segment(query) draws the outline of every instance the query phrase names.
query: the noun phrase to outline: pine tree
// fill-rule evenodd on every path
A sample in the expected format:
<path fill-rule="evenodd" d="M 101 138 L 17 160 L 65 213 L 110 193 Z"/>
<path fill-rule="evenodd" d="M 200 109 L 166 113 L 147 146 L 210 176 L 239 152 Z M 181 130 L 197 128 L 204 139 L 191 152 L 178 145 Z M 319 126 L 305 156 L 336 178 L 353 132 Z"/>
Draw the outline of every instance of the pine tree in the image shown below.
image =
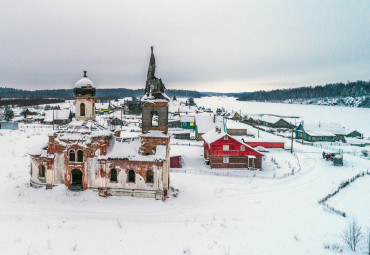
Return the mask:
<path fill-rule="evenodd" d="M 4 109 L 4 118 L 6 121 L 10 121 L 14 116 L 14 113 L 12 109 L 7 105 L 6 105 Z"/>

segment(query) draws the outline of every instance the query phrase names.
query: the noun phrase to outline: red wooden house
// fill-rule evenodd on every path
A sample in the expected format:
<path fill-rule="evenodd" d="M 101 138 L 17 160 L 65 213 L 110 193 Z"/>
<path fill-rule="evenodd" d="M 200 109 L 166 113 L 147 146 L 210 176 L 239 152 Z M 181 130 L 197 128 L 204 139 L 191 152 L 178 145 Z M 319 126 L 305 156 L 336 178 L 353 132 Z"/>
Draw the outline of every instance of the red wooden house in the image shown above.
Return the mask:
<path fill-rule="evenodd" d="M 262 169 L 262 157 L 264 155 L 246 144 L 236 140 L 226 133 L 222 131 L 214 129 L 203 135 L 204 143 L 204 155 L 205 159 L 209 161 L 211 168 L 255 168 Z"/>

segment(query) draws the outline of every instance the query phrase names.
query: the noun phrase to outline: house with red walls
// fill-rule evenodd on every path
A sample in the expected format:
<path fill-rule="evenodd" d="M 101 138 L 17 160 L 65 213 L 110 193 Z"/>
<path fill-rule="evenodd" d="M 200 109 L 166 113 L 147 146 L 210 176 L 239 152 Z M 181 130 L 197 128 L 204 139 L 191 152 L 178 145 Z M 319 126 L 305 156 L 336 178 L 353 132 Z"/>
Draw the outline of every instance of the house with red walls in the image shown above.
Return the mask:
<path fill-rule="evenodd" d="M 250 146 L 245 143 L 239 141 L 235 139 L 220 129 L 215 128 L 205 133 L 202 137 L 204 141 L 204 156 L 205 160 L 209 160 L 210 168 L 253 168 L 262 169 L 262 157 L 265 155 L 254 149 Z"/>

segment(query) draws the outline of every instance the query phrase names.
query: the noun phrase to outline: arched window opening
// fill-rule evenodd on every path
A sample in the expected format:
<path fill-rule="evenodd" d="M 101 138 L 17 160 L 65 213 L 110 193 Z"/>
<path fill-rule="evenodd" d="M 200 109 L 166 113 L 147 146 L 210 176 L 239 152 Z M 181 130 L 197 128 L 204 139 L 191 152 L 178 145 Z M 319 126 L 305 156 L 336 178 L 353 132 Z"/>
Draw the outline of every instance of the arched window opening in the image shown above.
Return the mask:
<path fill-rule="evenodd" d="M 135 172 L 133 170 L 129 170 L 128 175 L 128 182 L 131 183 L 135 183 Z"/>
<path fill-rule="evenodd" d="M 75 151 L 74 150 L 70 150 L 69 155 L 69 161 L 70 161 L 74 162 L 75 160 Z"/>
<path fill-rule="evenodd" d="M 80 116 L 85 116 L 85 105 L 86 104 L 82 103 L 80 105 Z"/>
<path fill-rule="evenodd" d="M 45 167 L 42 165 L 40 165 L 39 172 L 39 177 L 44 178 L 45 178 Z"/>
<path fill-rule="evenodd" d="M 113 182 L 117 182 L 117 170 L 115 169 L 111 169 L 110 174 L 110 181 Z"/>
<path fill-rule="evenodd" d="M 83 162 L 83 151 L 82 150 L 78 150 L 77 153 L 77 161 L 79 162 Z"/>
<path fill-rule="evenodd" d="M 153 110 L 151 113 L 152 127 L 157 127 L 158 125 L 158 112 Z"/>
<path fill-rule="evenodd" d="M 154 181 L 153 175 L 153 171 L 152 170 L 148 170 L 146 174 L 146 183 L 151 183 L 151 185 Z"/>

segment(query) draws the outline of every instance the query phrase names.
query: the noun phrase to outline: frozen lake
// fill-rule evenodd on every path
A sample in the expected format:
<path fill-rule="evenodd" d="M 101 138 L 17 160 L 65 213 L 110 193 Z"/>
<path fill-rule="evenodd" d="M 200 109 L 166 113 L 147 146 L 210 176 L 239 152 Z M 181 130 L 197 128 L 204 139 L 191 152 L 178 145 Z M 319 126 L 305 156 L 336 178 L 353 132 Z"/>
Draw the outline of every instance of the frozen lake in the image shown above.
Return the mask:
<path fill-rule="evenodd" d="M 362 133 L 365 133 L 365 136 L 370 136 L 370 108 L 364 108 L 344 107 L 336 106 L 328 106 L 312 105 L 290 104 L 275 103 L 255 102 L 237 101 L 237 98 L 227 97 L 205 97 L 201 98 L 196 98 L 195 101 L 198 106 L 203 106 L 207 108 L 212 108 L 212 110 L 223 107 L 228 111 L 241 111 L 242 115 L 253 114 L 274 114 L 284 116 L 296 116 L 302 118 L 305 123 L 339 123 L 348 130 L 353 130 L 355 129 Z"/>

